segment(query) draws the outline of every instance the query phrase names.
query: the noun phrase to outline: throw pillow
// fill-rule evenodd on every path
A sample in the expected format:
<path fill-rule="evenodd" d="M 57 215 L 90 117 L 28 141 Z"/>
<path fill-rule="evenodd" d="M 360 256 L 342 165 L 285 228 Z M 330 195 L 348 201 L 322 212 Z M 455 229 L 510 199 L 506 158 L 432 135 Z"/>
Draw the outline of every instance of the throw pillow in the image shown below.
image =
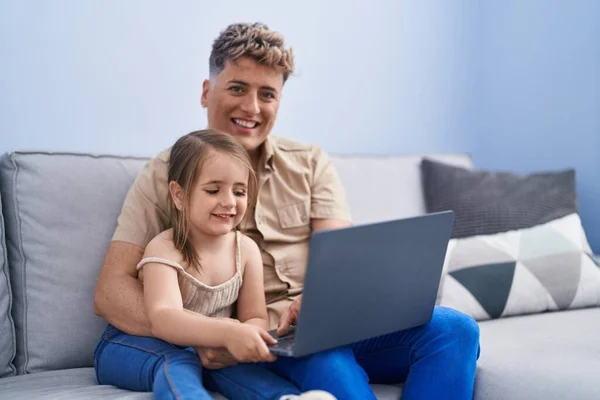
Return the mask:
<path fill-rule="evenodd" d="M 447 252 L 439 304 L 460 310 L 480 320 L 600 305 L 600 269 L 594 259 L 578 214 L 575 185 L 575 174 L 572 170 L 521 175 L 512 173 L 469 170 L 425 159 L 421 165 L 427 212 L 433 212 L 452 209 L 456 212 L 455 227 Z"/>
<path fill-rule="evenodd" d="M 491 234 L 531 227 L 577 212 L 575 177 L 575 171 L 571 169 L 557 172 L 549 172 L 520 175 L 508 172 L 496 172 L 468 169 L 449 165 L 428 159 L 424 159 L 421 164 L 421 169 L 426 207 L 429 212 L 453 209 L 456 214 L 452 237 L 467 237 L 484 234 Z"/>

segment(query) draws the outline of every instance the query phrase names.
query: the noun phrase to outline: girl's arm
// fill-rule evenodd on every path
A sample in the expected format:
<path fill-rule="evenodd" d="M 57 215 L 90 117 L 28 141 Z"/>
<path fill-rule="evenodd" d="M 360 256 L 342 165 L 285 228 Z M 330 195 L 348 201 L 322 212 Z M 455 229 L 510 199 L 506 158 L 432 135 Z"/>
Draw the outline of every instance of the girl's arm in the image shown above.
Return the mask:
<path fill-rule="evenodd" d="M 143 267 L 144 295 L 144 301 L 153 336 L 179 346 L 212 347 L 225 347 L 225 337 L 233 322 L 207 317 L 201 314 L 189 312 L 183 308 L 183 303 L 178 281 L 178 271 L 172 267 L 159 263 L 148 263 Z M 150 242 L 146 248 L 144 257 L 159 257 L 177 261 L 181 258 L 180 254 L 166 238 L 159 236 Z"/>
<path fill-rule="evenodd" d="M 240 321 L 246 323 L 254 325 L 266 330 L 269 329 L 268 317 L 264 290 L 262 257 L 258 246 L 253 240 L 243 235 L 241 249 L 245 259 L 245 265 L 242 288 L 239 295 L 237 307 L 237 314 Z"/>

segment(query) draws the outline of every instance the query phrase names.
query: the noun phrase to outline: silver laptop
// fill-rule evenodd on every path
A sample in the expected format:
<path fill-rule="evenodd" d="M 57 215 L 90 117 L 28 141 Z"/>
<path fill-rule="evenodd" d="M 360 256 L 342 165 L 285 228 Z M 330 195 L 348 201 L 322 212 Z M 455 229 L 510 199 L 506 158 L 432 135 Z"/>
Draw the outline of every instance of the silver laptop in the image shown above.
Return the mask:
<path fill-rule="evenodd" d="M 455 215 L 452 210 L 409 218 L 363 225 L 336 230 L 315 232 L 310 239 L 308 263 L 304 286 L 302 304 L 297 323 L 291 333 L 283 337 L 277 337 L 279 343 L 269 346 L 272 354 L 291 357 L 299 357 L 425 324 L 430 321 L 435 304 L 447 248 L 451 235 Z M 270 331 L 271 335 L 276 336 L 275 331 Z"/>

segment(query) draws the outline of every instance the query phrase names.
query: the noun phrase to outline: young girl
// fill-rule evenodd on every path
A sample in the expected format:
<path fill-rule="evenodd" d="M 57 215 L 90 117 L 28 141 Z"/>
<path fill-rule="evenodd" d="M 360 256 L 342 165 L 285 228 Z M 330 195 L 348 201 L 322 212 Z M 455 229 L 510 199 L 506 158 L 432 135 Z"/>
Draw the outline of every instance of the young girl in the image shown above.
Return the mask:
<path fill-rule="evenodd" d="M 168 179 L 172 228 L 160 234 L 147 245 L 142 261 L 138 265 L 140 277 L 144 284 L 144 298 L 148 317 L 156 337 L 179 346 L 212 347 L 224 347 L 237 359 L 247 362 L 274 361 L 266 345 L 277 342 L 268 333 L 267 315 L 263 284 L 261 255 L 257 245 L 237 229 L 242 222 L 256 187 L 254 175 L 245 151 L 237 141 L 228 135 L 208 131 L 189 134 L 178 140 L 171 150 Z M 238 320 L 230 319 L 235 305 Z"/>
<path fill-rule="evenodd" d="M 223 392 L 229 398 L 270 398 L 335 399 L 325 392 L 313 391 L 300 395 L 299 388 L 258 363 L 276 361 L 266 345 L 277 342 L 268 332 L 267 312 L 264 294 L 261 253 L 255 242 L 240 232 L 247 210 L 256 195 L 256 179 L 247 153 L 238 141 L 226 134 L 205 130 L 191 133 L 180 138 L 171 149 L 168 170 L 168 185 L 171 229 L 164 231 L 150 241 L 138 266 L 138 277 L 143 282 L 145 308 L 155 338 L 126 335 L 109 325 L 96 351 L 96 369 L 99 382 L 133 390 L 152 390 L 156 398 L 199 399 L 211 398 L 207 390 Z M 224 348 L 241 364 L 218 370 L 203 370 L 199 358 L 192 349 L 197 347 Z"/>

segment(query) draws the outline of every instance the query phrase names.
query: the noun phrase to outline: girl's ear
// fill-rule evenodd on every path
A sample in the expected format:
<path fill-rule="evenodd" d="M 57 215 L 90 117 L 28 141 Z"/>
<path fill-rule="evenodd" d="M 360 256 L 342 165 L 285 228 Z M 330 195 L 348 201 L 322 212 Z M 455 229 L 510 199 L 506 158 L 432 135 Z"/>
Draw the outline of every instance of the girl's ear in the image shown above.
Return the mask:
<path fill-rule="evenodd" d="M 175 181 L 171 181 L 170 183 L 169 181 L 169 192 L 172 200 L 177 210 L 181 211 L 183 207 L 184 198 L 184 194 L 183 190 L 180 185 L 176 182 Z"/>

